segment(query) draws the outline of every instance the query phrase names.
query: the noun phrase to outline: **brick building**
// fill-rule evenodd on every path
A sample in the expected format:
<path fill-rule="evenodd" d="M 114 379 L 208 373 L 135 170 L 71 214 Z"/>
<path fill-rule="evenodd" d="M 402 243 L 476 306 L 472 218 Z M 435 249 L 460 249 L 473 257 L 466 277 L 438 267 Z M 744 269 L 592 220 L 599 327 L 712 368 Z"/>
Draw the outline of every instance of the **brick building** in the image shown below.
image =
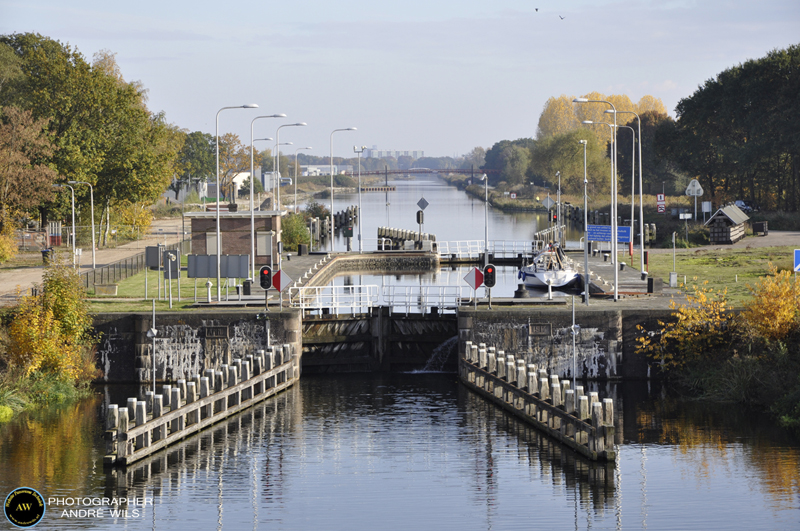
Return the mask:
<path fill-rule="evenodd" d="M 250 231 L 251 223 L 251 214 L 249 210 L 240 212 L 220 212 L 221 255 L 249 255 L 251 251 Z M 281 212 L 273 211 L 258 211 L 254 213 L 256 249 L 255 266 L 270 265 L 271 261 L 278 263 L 277 245 L 280 240 L 281 224 Z M 216 255 L 216 212 L 189 212 L 184 215 L 191 220 L 192 253 L 200 255 L 209 254 Z"/>

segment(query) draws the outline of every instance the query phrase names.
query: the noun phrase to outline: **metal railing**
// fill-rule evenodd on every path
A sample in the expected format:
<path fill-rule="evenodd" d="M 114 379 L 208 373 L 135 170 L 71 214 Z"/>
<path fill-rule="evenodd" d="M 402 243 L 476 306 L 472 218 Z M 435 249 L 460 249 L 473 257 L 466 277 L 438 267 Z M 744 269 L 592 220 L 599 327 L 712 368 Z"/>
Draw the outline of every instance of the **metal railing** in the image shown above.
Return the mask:
<path fill-rule="evenodd" d="M 301 309 L 305 312 L 318 312 L 322 314 L 330 312 L 336 315 L 340 313 L 368 313 L 371 308 L 379 305 L 379 287 L 375 285 L 352 285 L 350 286 L 305 286 L 289 288 L 289 302 L 290 306 Z"/>
<path fill-rule="evenodd" d="M 419 285 L 417 286 L 384 286 L 382 293 L 382 298 L 384 305 L 388 306 L 391 312 L 410 313 L 429 313 L 434 306 L 438 312 L 455 311 L 467 288 L 466 286 L 443 285 Z"/>
<path fill-rule="evenodd" d="M 145 261 L 145 252 L 137 253 L 137 254 L 116 262 L 82 272 L 80 276 L 83 285 L 87 290 L 95 285 L 111 284 L 123 280 L 140 272 L 146 268 Z M 191 248 L 191 240 L 183 240 L 182 242 L 171 244 L 166 246 L 166 250 L 174 250 L 179 249 L 181 254 L 186 254 Z"/>

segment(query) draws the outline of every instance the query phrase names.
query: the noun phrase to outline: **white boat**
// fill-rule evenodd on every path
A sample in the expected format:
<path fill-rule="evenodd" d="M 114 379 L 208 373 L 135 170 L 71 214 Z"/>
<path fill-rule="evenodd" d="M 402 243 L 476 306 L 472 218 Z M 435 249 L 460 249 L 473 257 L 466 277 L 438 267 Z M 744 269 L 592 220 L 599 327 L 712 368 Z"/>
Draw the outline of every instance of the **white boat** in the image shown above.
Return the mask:
<path fill-rule="evenodd" d="M 573 261 L 567 257 L 559 245 L 551 243 L 543 250 L 536 254 L 531 262 L 520 269 L 518 276 L 527 287 L 538 288 L 546 288 L 550 285 L 554 288 L 565 288 L 570 287 L 581 282 L 581 277 L 574 267 Z"/>

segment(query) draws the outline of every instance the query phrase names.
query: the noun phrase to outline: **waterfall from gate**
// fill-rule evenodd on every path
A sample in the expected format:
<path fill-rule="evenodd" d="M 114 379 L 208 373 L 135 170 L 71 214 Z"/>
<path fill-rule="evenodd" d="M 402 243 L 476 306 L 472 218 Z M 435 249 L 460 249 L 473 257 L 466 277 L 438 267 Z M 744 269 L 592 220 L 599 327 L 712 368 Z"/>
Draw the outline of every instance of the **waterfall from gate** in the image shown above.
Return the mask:
<path fill-rule="evenodd" d="M 452 352 L 457 349 L 458 341 L 458 336 L 454 336 L 438 346 L 434 349 L 431 356 L 423 369 L 414 372 L 442 372 L 444 365 Z"/>

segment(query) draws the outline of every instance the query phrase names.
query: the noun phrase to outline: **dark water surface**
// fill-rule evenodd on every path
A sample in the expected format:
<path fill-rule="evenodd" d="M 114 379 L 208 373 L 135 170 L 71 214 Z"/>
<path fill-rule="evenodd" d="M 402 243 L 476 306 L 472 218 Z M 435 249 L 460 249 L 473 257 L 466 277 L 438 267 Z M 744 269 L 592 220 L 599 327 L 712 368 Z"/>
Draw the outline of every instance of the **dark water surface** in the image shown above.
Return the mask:
<path fill-rule="evenodd" d="M 421 373 L 416 374 L 307 376 L 294 388 L 162 454 L 144 467 L 131 467 L 125 496 L 153 498 L 153 504 L 126 518 L 71 516 L 51 504 L 38 529 L 187 529 L 417 530 L 440 529 L 800 529 L 800 449 L 795 441 L 757 415 L 737 408 L 679 401 L 644 383 L 616 385 L 622 431 L 617 464 L 597 465 L 579 459 L 458 385 L 455 374 Z M 16 486 L 34 487 L 47 498 L 96 498 L 116 496 L 121 477 L 102 471 L 102 396 L 58 411 L 37 411 L 0 426 L 0 492 L 4 498 Z M 124 397 L 129 390 L 111 387 L 107 393 Z"/>

